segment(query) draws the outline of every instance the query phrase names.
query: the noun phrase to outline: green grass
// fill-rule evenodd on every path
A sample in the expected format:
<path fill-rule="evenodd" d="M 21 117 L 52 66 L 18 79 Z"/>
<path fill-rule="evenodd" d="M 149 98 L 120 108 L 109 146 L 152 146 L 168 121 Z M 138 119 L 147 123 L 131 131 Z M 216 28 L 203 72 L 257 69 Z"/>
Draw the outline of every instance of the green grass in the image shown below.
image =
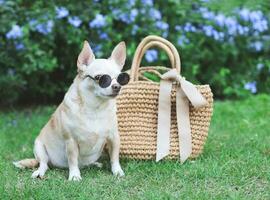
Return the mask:
<path fill-rule="evenodd" d="M 82 170 L 82 182 L 67 182 L 68 170 L 50 169 L 43 180 L 34 180 L 30 178 L 32 170 L 19 170 L 12 165 L 12 161 L 28 157 L 33 157 L 32 151 L 34 139 L 55 108 L 56 107 L 41 107 L 29 109 L 7 111 L 0 114 L 0 199 L 99 199 L 257 199 L 270 199 L 270 96 L 262 95 L 242 101 L 234 101 L 216 102 L 208 140 L 204 152 L 200 158 L 194 161 L 189 161 L 182 165 L 176 162 L 168 161 L 156 163 L 150 161 L 146 162 L 142 161 L 122 160 L 122 166 L 126 174 L 125 178 L 117 178 L 112 176 L 109 170 L 109 164 L 106 158 L 102 160 L 104 166 L 101 170 L 93 167 Z"/>

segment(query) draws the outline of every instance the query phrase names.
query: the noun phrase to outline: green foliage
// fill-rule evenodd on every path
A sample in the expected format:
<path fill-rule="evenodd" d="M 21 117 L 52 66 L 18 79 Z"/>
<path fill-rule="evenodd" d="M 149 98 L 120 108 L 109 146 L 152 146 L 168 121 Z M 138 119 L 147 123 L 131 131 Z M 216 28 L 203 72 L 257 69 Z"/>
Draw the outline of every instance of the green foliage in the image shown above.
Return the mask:
<path fill-rule="evenodd" d="M 34 180 L 30 177 L 33 170 L 21 170 L 12 166 L 12 161 L 20 159 L 33 157 L 33 149 L 34 139 L 55 109 L 55 107 L 40 107 L 33 109 L 14 110 L 0 113 L 0 199 L 118 199 L 219 199 L 270 199 L 270 173 L 269 168 L 270 158 L 269 135 L 270 129 L 269 123 L 270 113 L 270 96 L 260 95 L 242 101 L 215 102 L 214 113 L 207 142 L 203 153 L 198 159 L 181 164 L 173 161 L 162 161 L 158 163 L 151 161 L 119 160 L 127 176 L 120 178 L 116 178 L 111 175 L 108 157 L 104 157 L 101 161 L 105 166 L 100 169 L 92 166 L 81 170 L 83 180 L 79 183 L 67 182 L 68 170 L 52 168 L 47 171 L 45 179 L 41 180 Z"/>
<path fill-rule="evenodd" d="M 59 100 L 68 88 L 76 74 L 76 61 L 84 40 L 88 40 L 97 57 L 108 57 L 116 44 L 122 40 L 126 41 L 127 47 L 128 59 L 126 63 L 125 70 L 129 69 L 136 47 L 142 38 L 150 34 L 163 36 L 175 44 L 180 53 L 182 61 L 182 74 L 189 80 L 195 83 L 210 84 L 216 98 L 226 98 L 245 97 L 253 93 L 270 92 L 270 65 L 269 58 L 270 48 L 269 28 L 270 24 L 269 15 L 270 6 L 262 1 L 257 2 L 240 0 L 236 1 L 192 1 L 131 0 L 127 1 L 122 0 L 104 1 L 70 1 L 66 3 L 59 1 L 27 1 L 23 0 L 13 1 L 0 0 L 0 88 L 1 104 L 9 104 L 20 101 L 45 102 Z M 167 56 L 163 53 L 146 55 L 143 65 L 161 65 L 170 66 Z M 246 7 L 251 17 L 247 20 L 242 19 L 239 13 Z M 217 22 L 217 15 L 224 13 L 225 20 Z"/>
<path fill-rule="evenodd" d="M 143 75 L 144 76 L 149 79 L 155 82 L 159 82 L 160 81 L 160 77 L 152 73 L 148 72 L 144 72 Z"/>

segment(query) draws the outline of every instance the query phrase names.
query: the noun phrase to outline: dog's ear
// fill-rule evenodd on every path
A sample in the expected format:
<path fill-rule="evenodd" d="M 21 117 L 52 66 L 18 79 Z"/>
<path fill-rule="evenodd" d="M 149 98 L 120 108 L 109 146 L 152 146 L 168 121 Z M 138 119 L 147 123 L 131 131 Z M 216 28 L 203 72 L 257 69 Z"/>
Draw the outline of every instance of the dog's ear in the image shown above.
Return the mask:
<path fill-rule="evenodd" d="M 122 69 L 125 63 L 126 57 L 126 48 L 125 41 L 124 43 L 123 41 L 119 43 L 114 49 L 111 55 L 110 59 L 112 59 L 119 65 L 120 69 Z"/>
<path fill-rule="evenodd" d="M 80 71 L 84 71 L 86 67 L 86 66 L 90 65 L 90 64 L 95 58 L 95 57 L 89 44 L 87 41 L 84 41 L 84 43 L 83 48 L 78 57 L 77 63 L 78 71 L 78 72 Z"/>

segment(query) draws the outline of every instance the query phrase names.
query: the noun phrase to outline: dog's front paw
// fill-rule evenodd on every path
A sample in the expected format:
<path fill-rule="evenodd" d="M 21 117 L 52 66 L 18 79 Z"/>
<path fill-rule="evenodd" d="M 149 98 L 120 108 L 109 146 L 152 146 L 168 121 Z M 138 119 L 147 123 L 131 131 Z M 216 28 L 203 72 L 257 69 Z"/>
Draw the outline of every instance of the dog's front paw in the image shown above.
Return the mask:
<path fill-rule="evenodd" d="M 34 171 L 31 176 L 33 178 L 40 178 L 40 179 L 44 178 L 45 171 L 44 173 L 43 171 L 39 169 L 35 171 Z"/>
<path fill-rule="evenodd" d="M 112 171 L 113 175 L 121 177 L 125 175 L 124 172 L 121 167 L 120 164 L 115 164 L 117 165 L 112 165 Z"/>
<path fill-rule="evenodd" d="M 78 181 L 82 180 L 80 173 L 80 171 L 78 170 L 74 170 L 69 172 L 69 176 L 68 180 L 71 181 Z"/>

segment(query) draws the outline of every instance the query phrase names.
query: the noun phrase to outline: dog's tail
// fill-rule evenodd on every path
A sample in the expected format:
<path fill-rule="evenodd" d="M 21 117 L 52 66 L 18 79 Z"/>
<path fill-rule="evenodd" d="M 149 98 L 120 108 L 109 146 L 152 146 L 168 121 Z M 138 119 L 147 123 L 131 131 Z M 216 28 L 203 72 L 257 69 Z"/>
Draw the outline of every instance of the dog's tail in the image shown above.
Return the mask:
<path fill-rule="evenodd" d="M 16 161 L 12 163 L 17 167 L 21 169 L 30 168 L 36 168 L 38 166 L 39 162 L 35 159 L 23 159 L 25 160 Z"/>

